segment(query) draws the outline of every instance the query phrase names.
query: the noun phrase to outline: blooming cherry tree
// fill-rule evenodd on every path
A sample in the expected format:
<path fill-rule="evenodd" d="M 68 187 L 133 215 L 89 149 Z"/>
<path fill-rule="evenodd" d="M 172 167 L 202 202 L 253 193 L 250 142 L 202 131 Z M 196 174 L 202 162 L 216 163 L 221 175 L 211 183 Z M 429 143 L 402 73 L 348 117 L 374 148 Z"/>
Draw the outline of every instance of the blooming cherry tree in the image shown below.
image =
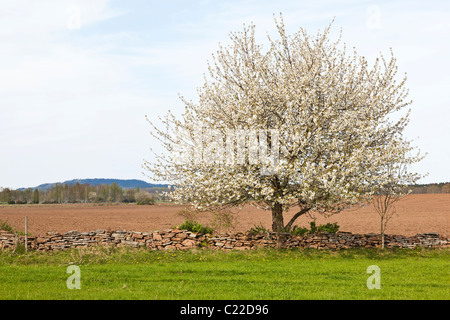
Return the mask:
<path fill-rule="evenodd" d="M 205 75 L 204 84 L 198 90 L 198 101 L 194 102 L 181 98 L 185 105 L 185 112 L 179 120 L 170 112 L 161 120 L 164 126 L 159 127 L 149 120 L 153 135 L 159 139 L 167 152 L 159 155 L 154 163 L 145 162 L 144 166 L 152 179 L 168 182 L 174 187 L 169 194 L 172 200 L 191 204 L 199 210 L 215 210 L 252 204 L 272 212 L 272 230 L 278 232 L 291 229 L 296 219 L 311 210 L 327 215 L 337 213 L 348 207 L 370 200 L 379 187 L 387 184 L 401 187 L 415 182 L 420 175 L 403 170 L 401 175 L 391 175 L 392 168 L 400 165 L 408 167 L 423 158 L 402 134 L 409 120 L 409 110 L 393 121 L 390 116 L 408 106 L 412 102 L 407 100 L 408 91 L 405 87 L 406 76 L 398 81 L 396 61 L 392 53 L 389 59 L 380 56 L 370 68 L 367 61 L 355 51 L 349 55 L 340 38 L 333 42 L 329 40 L 331 23 L 323 32 L 311 37 L 303 28 L 291 36 L 287 35 L 282 17 L 275 20 L 279 38 L 273 40 L 269 35 L 267 49 L 255 41 L 255 25 L 245 26 L 243 31 L 230 33 L 231 43 L 226 46 L 220 45 L 209 64 L 209 75 Z M 285 223 L 283 213 L 294 207 L 299 211 Z M 254 161 L 253 154 L 261 161 Z"/>

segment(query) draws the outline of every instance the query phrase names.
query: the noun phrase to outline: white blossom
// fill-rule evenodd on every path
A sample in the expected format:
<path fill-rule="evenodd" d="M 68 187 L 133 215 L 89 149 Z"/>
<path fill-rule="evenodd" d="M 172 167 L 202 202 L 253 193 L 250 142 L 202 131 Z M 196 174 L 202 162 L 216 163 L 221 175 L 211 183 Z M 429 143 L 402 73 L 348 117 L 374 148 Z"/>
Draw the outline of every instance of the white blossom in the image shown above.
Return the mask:
<path fill-rule="evenodd" d="M 398 82 L 396 60 L 392 53 L 388 61 L 381 55 L 370 68 L 365 58 L 354 52 L 349 56 L 340 38 L 333 43 L 329 39 L 331 24 L 321 33 L 310 37 L 303 28 L 291 36 L 286 35 L 282 17 L 276 21 L 279 39 L 268 38 L 268 49 L 255 42 L 255 25 L 230 34 L 231 45 L 220 46 L 209 65 L 209 76 L 205 76 L 204 84 L 198 90 L 198 102 L 188 101 L 181 97 L 186 107 L 182 119 L 177 119 L 169 112 L 165 118 L 161 118 L 164 128 L 159 128 L 151 121 L 153 135 L 161 141 L 167 153 L 159 155 L 155 163 L 146 162 L 144 166 L 153 179 L 170 182 L 174 187 L 169 194 L 172 200 L 191 204 L 201 210 L 213 210 L 228 207 L 238 207 L 250 202 L 259 207 L 272 210 L 274 232 L 284 229 L 283 212 L 294 206 L 300 206 L 300 211 L 285 227 L 291 227 L 296 218 L 311 209 L 326 214 L 332 214 L 369 199 L 379 187 L 386 184 L 404 186 L 416 181 L 420 175 L 403 171 L 401 175 L 386 174 L 397 166 L 409 166 L 423 158 L 420 154 L 412 154 L 415 148 L 401 135 L 409 119 L 409 111 L 396 122 L 389 117 L 412 103 L 407 98 L 408 92 L 405 88 L 406 76 Z M 236 153 L 239 149 L 227 143 L 225 138 L 242 130 L 271 133 L 259 142 L 269 150 L 271 136 L 277 143 L 277 160 L 269 174 L 262 174 L 262 162 L 253 161 L 246 155 Z M 222 161 L 199 161 L 199 155 L 192 151 L 201 149 L 213 153 L 226 152 Z M 215 143 L 198 138 L 198 131 L 203 128 L 215 131 Z M 247 140 L 246 152 L 250 146 Z"/>

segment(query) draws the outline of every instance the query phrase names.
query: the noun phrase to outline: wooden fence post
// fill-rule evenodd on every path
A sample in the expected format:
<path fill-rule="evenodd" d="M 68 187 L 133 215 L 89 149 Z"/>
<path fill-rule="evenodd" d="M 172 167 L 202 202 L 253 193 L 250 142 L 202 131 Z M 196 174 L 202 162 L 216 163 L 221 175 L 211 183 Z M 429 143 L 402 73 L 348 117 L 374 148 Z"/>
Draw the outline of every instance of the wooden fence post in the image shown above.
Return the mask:
<path fill-rule="evenodd" d="M 27 240 L 28 228 L 28 218 L 29 217 L 25 216 L 25 252 L 29 251 L 28 250 L 28 240 L 27 242 L 28 238 Z"/>

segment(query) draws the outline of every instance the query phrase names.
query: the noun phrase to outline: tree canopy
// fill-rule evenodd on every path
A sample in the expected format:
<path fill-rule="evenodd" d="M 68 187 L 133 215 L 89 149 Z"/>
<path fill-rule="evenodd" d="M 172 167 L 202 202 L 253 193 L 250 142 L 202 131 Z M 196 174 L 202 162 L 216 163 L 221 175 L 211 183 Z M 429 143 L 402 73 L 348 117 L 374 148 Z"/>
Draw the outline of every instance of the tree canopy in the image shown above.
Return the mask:
<path fill-rule="evenodd" d="M 407 99 L 406 76 L 397 80 L 398 68 L 393 54 L 387 59 L 381 55 L 370 68 L 368 61 L 354 50 L 349 55 L 340 37 L 335 41 L 330 40 L 331 24 L 313 37 L 302 28 L 291 36 L 287 36 L 282 16 L 275 22 L 279 37 L 275 39 L 268 36 L 268 47 L 256 42 L 254 25 L 245 26 L 242 31 L 230 33 L 231 44 L 220 46 L 208 64 L 209 74 L 204 76 L 204 84 L 198 90 L 198 101 L 194 102 L 181 98 L 185 105 L 185 112 L 179 120 L 170 112 L 161 119 L 163 127 L 159 127 L 150 120 L 153 135 L 161 141 L 166 151 L 152 163 L 146 161 L 144 166 L 153 179 L 168 182 L 175 186 L 170 195 L 172 200 L 190 203 L 199 210 L 218 210 L 250 203 L 272 212 L 272 231 L 279 232 L 291 228 L 296 219 L 312 209 L 326 215 L 336 213 L 348 207 L 368 200 L 384 185 L 402 187 L 415 183 L 421 176 L 404 169 L 421 160 L 422 156 L 402 134 L 408 122 L 410 110 L 393 121 L 391 115 L 402 110 L 412 103 Z M 293 207 L 299 207 L 298 213 L 285 224 L 282 214 Z"/>

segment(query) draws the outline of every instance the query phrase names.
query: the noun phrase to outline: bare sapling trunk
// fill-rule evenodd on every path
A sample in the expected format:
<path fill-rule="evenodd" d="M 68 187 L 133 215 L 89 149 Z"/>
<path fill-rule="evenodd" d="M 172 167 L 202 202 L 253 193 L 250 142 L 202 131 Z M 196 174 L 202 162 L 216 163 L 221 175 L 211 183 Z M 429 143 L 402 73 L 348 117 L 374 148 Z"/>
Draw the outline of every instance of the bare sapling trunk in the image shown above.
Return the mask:
<path fill-rule="evenodd" d="M 386 225 L 385 220 L 383 215 L 382 214 L 381 219 L 380 231 L 381 237 L 381 249 L 384 249 L 385 245 L 385 229 Z"/>
<path fill-rule="evenodd" d="M 373 200 L 373 204 L 376 211 L 380 217 L 380 225 L 381 245 L 381 249 L 385 249 L 385 232 L 389 221 L 394 215 L 396 211 L 395 210 L 394 203 L 400 200 L 401 196 L 397 194 L 386 193 L 380 194 L 375 196 Z"/>

